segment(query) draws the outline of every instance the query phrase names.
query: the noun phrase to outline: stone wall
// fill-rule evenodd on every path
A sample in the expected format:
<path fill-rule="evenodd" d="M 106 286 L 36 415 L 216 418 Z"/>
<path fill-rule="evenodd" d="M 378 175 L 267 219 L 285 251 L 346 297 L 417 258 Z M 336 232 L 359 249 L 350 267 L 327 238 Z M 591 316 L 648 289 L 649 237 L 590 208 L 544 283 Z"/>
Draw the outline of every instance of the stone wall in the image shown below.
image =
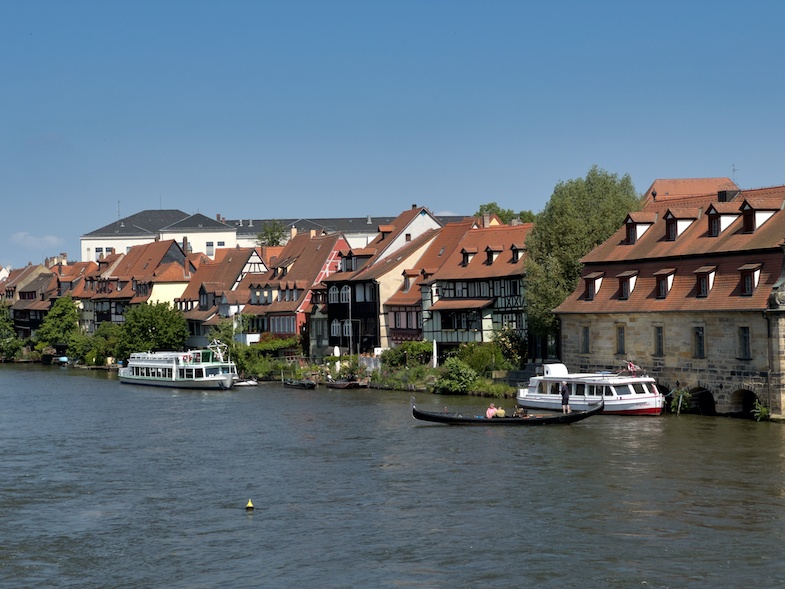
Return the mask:
<path fill-rule="evenodd" d="M 785 320 L 779 315 L 766 315 L 758 310 L 745 312 L 713 312 L 562 315 L 562 349 L 563 361 L 571 371 L 612 370 L 622 368 L 630 359 L 657 379 L 659 385 L 665 392 L 678 388 L 685 388 L 691 391 L 704 389 L 712 394 L 718 413 L 740 412 L 744 391 L 749 391 L 777 414 L 782 410 L 782 352 L 785 348 Z M 750 358 L 740 357 L 740 327 L 750 328 Z M 695 330 L 703 327 L 705 357 L 695 357 Z M 655 355 L 656 329 L 662 327 L 663 341 L 663 355 Z M 624 332 L 624 354 L 617 353 L 617 330 L 621 326 Z M 589 353 L 583 353 L 583 327 L 589 327 Z M 769 365 L 769 357 L 776 359 L 774 367 Z"/>

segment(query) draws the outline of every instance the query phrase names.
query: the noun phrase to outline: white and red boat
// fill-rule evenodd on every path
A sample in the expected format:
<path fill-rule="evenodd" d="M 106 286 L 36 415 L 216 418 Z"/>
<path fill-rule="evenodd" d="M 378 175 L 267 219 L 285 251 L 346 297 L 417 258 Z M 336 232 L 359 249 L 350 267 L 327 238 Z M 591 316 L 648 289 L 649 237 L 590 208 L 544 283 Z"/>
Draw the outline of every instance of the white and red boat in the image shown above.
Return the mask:
<path fill-rule="evenodd" d="M 518 406 L 529 409 L 538 409 L 561 410 L 561 383 L 566 382 L 570 392 L 569 403 L 571 410 L 583 411 L 594 405 L 600 400 L 604 400 L 603 414 L 636 415 L 660 415 L 664 407 L 664 396 L 658 391 L 654 378 L 646 375 L 635 364 L 629 364 L 626 370 L 617 372 L 579 373 L 569 373 L 565 365 L 560 363 L 543 364 L 543 375 L 532 377 L 529 382 L 528 387 L 519 389 L 516 399 Z"/>

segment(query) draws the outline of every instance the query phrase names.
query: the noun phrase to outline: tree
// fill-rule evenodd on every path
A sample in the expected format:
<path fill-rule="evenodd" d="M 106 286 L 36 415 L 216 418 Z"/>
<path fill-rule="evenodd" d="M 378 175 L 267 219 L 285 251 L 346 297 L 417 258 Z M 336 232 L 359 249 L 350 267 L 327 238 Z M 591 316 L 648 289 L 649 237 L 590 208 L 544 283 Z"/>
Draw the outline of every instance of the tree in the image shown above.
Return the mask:
<path fill-rule="evenodd" d="M 273 220 L 265 224 L 257 235 L 256 241 L 258 245 L 265 246 L 281 246 L 286 236 L 286 228 L 279 220 Z"/>
<path fill-rule="evenodd" d="M 594 165 L 585 177 L 559 183 L 543 211 L 538 214 L 533 228 L 526 238 L 527 258 L 524 281 L 527 305 L 527 318 L 530 331 L 543 335 L 553 330 L 556 321 L 552 311 L 576 288 L 582 269 L 581 258 L 606 240 L 621 227 L 628 212 L 640 209 L 642 202 L 628 174 L 620 178 L 601 169 Z"/>
<path fill-rule="evenodd" d="M 143 304 L 130 307 L 125 314 L 125 321 L 122 327 L 122 335 L 117 347 L 117 356 L 122 359 L 127 359 L 132 352 L 164 350 L 181 350 L 189 334 L 186 319 L 178 310 L 172 308 L 169 303 Z"/>
<path fill-rule="evenodd" d="M 516 218 L 522 222 L 533 222 L 536 216 L 532 211 L 523 211 L 516 213 L 511 209 L 503 209 L 495 202 L 490 202 L 480 206 L 478 212 L 473 216 L 477 217 L 481 217 L 486 214 L 497 215 L 503 224 L 510 224 L 511 221 Z"/>
<path fill-rule="evenodd" d="M 18 351 L 22 348 L 22 342 L 16 336 L 12 319 L 11 319 L 8 307 L 4 305 L 0 307 L 0 358 L 5 359 L 12 359 Z"/>
<path fill-rule="evenodd" d="M 36 349 L 41 350 L 49 346 L 53 346 L 57 344 L 68 344 L 73 334 L 80 332 L 79 321 L 79 314 L 76 303 L 71 296 L 68 295 L 56 300 L 45 316 L 40 326 L 35 332 Z"/>

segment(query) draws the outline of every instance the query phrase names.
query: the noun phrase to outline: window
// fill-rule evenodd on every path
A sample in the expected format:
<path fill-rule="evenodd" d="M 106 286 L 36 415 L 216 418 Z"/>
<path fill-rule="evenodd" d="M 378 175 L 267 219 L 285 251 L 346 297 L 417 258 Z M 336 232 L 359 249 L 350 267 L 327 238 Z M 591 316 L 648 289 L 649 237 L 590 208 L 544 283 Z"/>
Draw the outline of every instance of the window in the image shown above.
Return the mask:
<path fill-rule="evenodd" d="M 343 335 L 348 337 L 352 335 L 351 326 L 351 321 L 349 320 L 345 320 L 343 324 Z"/>
<path fill-rule="evenodd" d="M 750 328 L 746 326 L 743 326 L 738 328 L 739 359 L 751 359 L 751 349 Z"/>
<path fill-rule="evenodd" d="M 219 248 L 224 247 L 225 247 L 225 242 L 223 241 L 219 241 L 218 240 L 217 245 Z"/>
<path fill-rule="evenodd" d="M 340 303 L 351 303 L 351 287 L 348 285 L 344 285 L 340 291 Z"/>
<path fill-rule="evenodd" d="M 206 255 L 210 257 L 214 256 L 215 251 L 214 242 L 210 241 L 206 242 Z"/>
<path fill-rule="evenodd" d="M 721 231 L 721 227 L 720 216 L 716 214 L 713 215 L 709 215 L 709 218 L 708 225 L 709 223 L 708 234 L 709 237 L 718 237 Z"/>
<path fill-rule="evenodd" d="M 405 240 L 406 242 L 410 242 L 412 238 L 411 234 L 410 233 L 406 233 L 405 236 Z"/>
<path fill-rule="evenodd" d="M 654 356 L 660 357 L 664 356 L 664 330 L 663 326 L 654 326 Z"/>
<path fill-rule="evenodd" d="M 677 222 L 675 218 L 671 218 L 666 220 L 666 239 L 670 241 L 675 241 L 677 237 Z"/>
<path fill-rule="evenodd" d="M 675 269 L 663 269 L 654 273 L 656 280 L 656 298 L 661 299 L 665 299 L 672 285 Z"/>
<path fill-rule="evenodd" d="M 582 330 L 581 353 L 584 354 L 590 354 L 590 330 L 589 326 L 583 326 Z"/>
<path fill-rule="evenodd" d="M 705 358 L 705 341 L 704 326 L 697 326 L 693 328 L 693 348 L 694 346 L 693 355 L 696 358 Z"/>
<path fill-rule="evenodd" d="M 713 284 L 716 266 L 703 266 L 695 270 L 696 280 L 696 296 L 702 298 L 707 297 Z"/>
<path fill-rule="evenodd" d="M 635 223 L 629 222 L 626 227 L 626 243 L 631 245 L 636 243 L 637 237 L 637 232 Z"/>
<path fill-rule="evenodd" d="M 755 221 L 754 210 L 747 208 L 743 212 L 743 231 L 747 233 L 752 233 L 755 229 Z"/>
<path fill-rule="evenodd" d="M 761 264 L 746 264 L 738 268 L 741 276 L 740 294 L 743 296 L 749 296 L 753 294 L 759 280 Z"/>
<path fill-rule="evenodd" d="M 339 297 L 339 292 L 337 286 L 331 286 L 328 291 L 328 303 L 338 303 Z"/>
<path fill-rule="evenodd" d="M 331 323 L 331 336 L 336 336 L 334 337 L 340 336 L 340 322 L 336 319 L 334 319 Z"/>
<path fill-rule="evenodd" d="M 604 274 L 603 272 L 593 272 L 584 277 L 585 283 L 585 300 L 590 301 L 594 299 L 600 288 Z"/>
<path fill-rule="evenodd" d="M 616 325 L 616 355 L 625 355 L 625 325 Z"/>

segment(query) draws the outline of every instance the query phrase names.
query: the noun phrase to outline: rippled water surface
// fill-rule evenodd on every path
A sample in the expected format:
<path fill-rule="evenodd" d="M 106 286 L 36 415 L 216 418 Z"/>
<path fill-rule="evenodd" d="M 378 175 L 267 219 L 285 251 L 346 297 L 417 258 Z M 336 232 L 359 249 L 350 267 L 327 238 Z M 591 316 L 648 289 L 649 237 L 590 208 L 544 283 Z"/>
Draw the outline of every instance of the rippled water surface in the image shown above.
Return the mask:
<path fill-rule="evenodd" d="M 531 428 L 459 428 L 413 421 L 407 393 L 371 391 L 291 390 L 274 385 L 207 393 L 121 385 L 105 372 L 0 365 L 0 587 L 212 588 L 217 587 L 358 587 L 403 588 L 501 587 L 588 588 L 776 587 L 785 585 L 785 425 L 688 416 L 652 418 L 595 417 L 574 425 Z M 425 409 L 485 407 L 482 399 L 420 395 L 418 405 Z M 250 514 L 243 508 L 250 497 L 257 508 Z"/>

